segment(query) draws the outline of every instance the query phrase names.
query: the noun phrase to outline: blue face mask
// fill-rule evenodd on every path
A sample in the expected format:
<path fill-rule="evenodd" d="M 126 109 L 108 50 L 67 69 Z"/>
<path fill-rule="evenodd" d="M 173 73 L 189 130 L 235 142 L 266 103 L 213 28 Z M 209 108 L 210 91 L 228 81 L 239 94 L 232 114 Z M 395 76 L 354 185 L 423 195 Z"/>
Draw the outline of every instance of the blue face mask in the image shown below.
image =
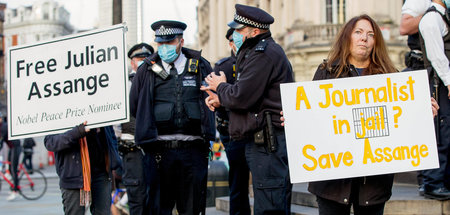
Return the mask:
<path fill-rule="evenodd" d="M 244 36 L 236 31 L 234 31 L 232 35 L 234 43 L 236 47 L 236 53 L 237 53 L 239 49 L 242 45 L 244 41 L 243 42 L 243 38 Z"/>
<path fill-rule="evenodd" d="M 160 57 L 163 61 L 167 63 L 171 63 L 175 61 L 177 59 L 178 55 L 176 52 L 177 45 L 173 45 L 163 44 L 158 47 L 158 53 Z"/>

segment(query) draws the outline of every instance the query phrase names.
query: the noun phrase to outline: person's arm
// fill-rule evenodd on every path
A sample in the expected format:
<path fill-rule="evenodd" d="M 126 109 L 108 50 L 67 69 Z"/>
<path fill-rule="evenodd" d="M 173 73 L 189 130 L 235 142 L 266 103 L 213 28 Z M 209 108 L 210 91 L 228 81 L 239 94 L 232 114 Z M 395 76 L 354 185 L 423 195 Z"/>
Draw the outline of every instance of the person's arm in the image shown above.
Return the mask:
<path fill-rule="evenodd" d="M 76 126 L 70 130 L 65 132 L 61 134 L 53 135 L 49 135 L 44 138 L 44 144 L 48 151 L 52 151 L 55 152 L 64 150 L 69 149 L 73 147 L 79 147 L 79 145 L 78 140 L 82 137 L 84 137 L 89 130 L 90 129 L 85 128 L 86 122 L 77 126 Z"/>
<path fill-rule="evenodd" d="M 441 17 L 439 13 L 427 13 L 422 19 L 419 25 L 419 29 L 424 40 L 424 42 L 428 60 L 430 61 L 433 67 L 437 74 L 443 82 L 445 86 L 449 87 L 450 83 L 450 72 L 449 61 L 446 55 L 445 56 L 444 42 L 442 38 L 444 36 L 445 28 L 445 24 Z M 447 31 L 448 34 L 448 28 Z"/>
<path fill-rule="evenodd" d="M 414 17 L 412 15 L 408 14 L 402 14 L 399 30 L 401 35 L 410 35 L 418 32 L 419 30 L 418 26 L 422 17 L 422 15 Z"/>
<path fill-rule="evenodd" d="M 227 83 L 220 83 L 217 88 L 217 93 L 219 97 L 220 103 L 223 106 L 230 109 L 241 109 L 246 110 L 250 108 L 258 102 L 265 93 L 265 88 L 274 69 L 274 63 L 264 52 L 253 56 L 251 59 L 247 59 L 247 63 L 240 74 L 239 81 L 232 85 Z"/>

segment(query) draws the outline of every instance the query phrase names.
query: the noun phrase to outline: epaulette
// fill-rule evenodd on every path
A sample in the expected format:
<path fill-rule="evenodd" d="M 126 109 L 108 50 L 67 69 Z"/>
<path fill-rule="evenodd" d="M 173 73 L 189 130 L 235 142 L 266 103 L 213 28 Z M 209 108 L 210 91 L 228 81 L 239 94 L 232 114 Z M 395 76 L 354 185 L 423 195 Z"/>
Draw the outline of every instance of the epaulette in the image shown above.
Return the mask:
<path fill-rule="evenodd" d="M 214 64 L 219 65 L 220 65 L 227 61 L 229 58 L 230 57 L 226 57 L 221 59 Z"/>
<path fill-rule="evenodd" d="M 267 40 L 263 39 L 256 45 L 255 50 L 257 52 L 264 52 L 267 45 Z"/>

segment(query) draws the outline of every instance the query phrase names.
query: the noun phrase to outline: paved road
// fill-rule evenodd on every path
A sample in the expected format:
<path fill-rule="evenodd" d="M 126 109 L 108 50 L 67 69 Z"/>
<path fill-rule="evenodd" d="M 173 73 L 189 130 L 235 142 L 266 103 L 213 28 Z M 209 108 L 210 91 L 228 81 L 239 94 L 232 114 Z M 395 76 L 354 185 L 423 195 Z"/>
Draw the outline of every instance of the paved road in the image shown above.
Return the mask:
<path fill-rule="evenodd" d="M 58 215 L 63 214 L 63 210 L 61 200 L 61 194 L 59 188 L 58 182 L 58 178 L 54 177 L 48 179 L 48 187 L 47 191 L 44 196 L 37 200 L 32 200 L 34 201 L 27 200 L 20 196 L 16 199 L 12 201 L 5 201 L 9 194 L 9 189 L 4 185 L 8 185 L 2 180 L 2 189 L 0 192 L 0 208 L 1 214 L 22 215 Z"/>
<path fill-rule="evenodd" d="M 6 199 L 9 194 L 9 190 L 6 183 L 0 178 L 2 184 L 0 192 L 0 215 L 59 215 L 64 214 L 63 209 L 61 195 L 59 187 L 59 180 L 56 174 L 53 166 L 44 168 L 42 171 L 47 177 L 48 183 L 48 187 L 47 191 L 43 197 L 37 200 L 31 201 L 27 200 L 20 196 L 16 199 L 12 201 L 7 201 Z M 206 214 L 211 215 L 225 215 L 228 213 L 217 211 L 212 207 L 207 209 Z"/>

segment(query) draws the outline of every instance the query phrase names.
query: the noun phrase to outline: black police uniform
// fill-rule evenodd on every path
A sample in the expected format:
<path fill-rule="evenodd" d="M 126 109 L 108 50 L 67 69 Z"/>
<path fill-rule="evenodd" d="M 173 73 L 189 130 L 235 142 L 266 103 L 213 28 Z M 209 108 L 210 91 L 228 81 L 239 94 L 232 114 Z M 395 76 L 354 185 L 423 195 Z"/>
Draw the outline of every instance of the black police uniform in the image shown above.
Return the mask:
<path fill-rule="evenodd" d="M 292 185 L 290 182 L 284 130 L 281 126 L 280 116 L 281 106 L 280 83 L 293 82 L 293 73 L 292 68 L 282 48 L 272 39 L 270 31 L 251 38 L 246 39 L 237 54 L 237 61 L 236 65 L 237 77 L 235 84 L 222 83 L 216 88 L 221 104 L 230 110 L 230 123 L 229 127 L 230 137 L 247 142 L 245 152 L 248 165 L 252 174 L 254 198 L 254 214 L 290 214 L 290 209 Z M 237 4 L 234 20 L 227 25 L 238 30 L 244 26 L 250 26 L 267 30 L 274 19 L 264 11 L 258 8 Z M 270 141 L 258 135 L 263 129 L 273 131 L 274 141 Z M 269 116 L 265 117 L 267 112 Z"/>
<path fill-rule="evenodd" d="M 146 214 L 147 196 L 147 186 L 144 179 L 144 153 L 142 149 L 136 145 L 134 140 L 135 126 L 135 118 L 130 116 L 130 122 L 122 124 L 122 135 L 119 139 L 119 150 L 122 156 L 123 166 L 123 171 L 122 181 L 126 188 L 128 199 L 129 210 L 131 215 L 135 215 Z M 135 57 L 149 57 L 154 51 L 153 47 L 145 43 L 141 43 L 133 46 L 128 52 L 128 56 L 131 60 Z M 135 74 L 134 71 L 128 76 L 131 82 Z"/>
<path fill-rule="evenodd" d="M 149 207 L 152 213 L 167 215 L 171 214 L 176 203 L 178 214 L 197 214 L 204 213 L 206 204 L 206 190 L 209 141 L 214 139 L 215 131 L 213 112 L 209 111 L 204 101 L 208 94 L 199 90 L 201 82 L 212 70 L 208 61 L 201 57 L 201 53 L 190 49 L 182 48 L 181 51 L 187 59 L 184 70 L 181 74 L 169 74 L 164 68 L 160 56 L 156 53 L 144 60 L 144 64 L 138 70 L 134 79 L 130 94 L 130 107 L 132 115 L 136 116 L 136 130 L 135 137 L 136 143 L 142 147 L 146 153 L 144 160 L 149 193 Z M 181 34 L 186 27 L 184 23 L 173 21 L 161 21 L 151 24 L 156 36 L 155 41 L 160 43 L 173 40 L 176 36 Z M 162 140 L 163 135 L 172 139 L 170 140 Z M 184 135 L 181 139 L 180 135 Z"/>
<path fill-rule="evenodd" d="M 410 49 L 410 52 L 405 53 L 405 65 L 408 67 L 401 72 L 416 70 L 420 70 L 425 68 L 424 63 L 424 56 L 421 50 L 420 43 L 421 43 L 419 33 L 416 33 L 412 35 L 408 35 L 408 37 L 407 44 Z"/>
<path fill-rule="evenodd" d="M 229 185 L 230 207 L 230 215 L 240 214 L 241 215 L 250 215 L 251 211 L 250 208 L 248 192 L 249 178 L 249 169 L 245 157 L 245 147 L 246 141 L 238 140 L 234 140 L 229 137 L 228 126 L 229 121 L 228 112 L 225 108 L 218 108 L 216 111 L 216 121 L 217 129 L 219 132 L 221 141 L 224 145 L 229 167 L 229 179 L 228 177 Z M 219 71 L 223 71 L 227 79 L 227 83 L 234 84 L 236 74 L 235 69 L 236 57 L 232 51 L 231 56 L 222 59 L 215 63 L 214 73 L 219 74 Z"/>
<path fill-rule="evenodd" d="M 450 99 L 448 98 L 449 92 L 447 87 L 437 75 L 435 70 L 433 68 L 429 74 L 429 80 L 430 90 L 432 93 L 436 90 L 434 86 L 437 80 L 437 88 L 438 94 L 436 99 L 439 105 L 438 115 L 435 119 L 436 124 L 440 127 L 436 129 L 437 135 L 437 144 L 439 160 L 439 168 L 422 171 L 425 195 L 433 190 L 444 187 L 444 183 L 449 174 L 449 164 L 448 160 L 450 143 Z M 445 50 L 445 54 L 450 61 L 450 32 L 442 38 L 443 39 Z M 421 40 L 421 45 L 424 56 L 425 68 L 430 68 L 432 67 L 431 63 L 426 56 L 426 48 L 422 38 Z M 443 19 L 446 24 L 448 29 L 450 29 L 449 23 L 450 22 L 445 15 L 441 14 Z M 431 12 L 439 13 L 434 6 L 427 10 L 425 14 Z M 434 198 L 434 195 L 429 197 Z"/>

